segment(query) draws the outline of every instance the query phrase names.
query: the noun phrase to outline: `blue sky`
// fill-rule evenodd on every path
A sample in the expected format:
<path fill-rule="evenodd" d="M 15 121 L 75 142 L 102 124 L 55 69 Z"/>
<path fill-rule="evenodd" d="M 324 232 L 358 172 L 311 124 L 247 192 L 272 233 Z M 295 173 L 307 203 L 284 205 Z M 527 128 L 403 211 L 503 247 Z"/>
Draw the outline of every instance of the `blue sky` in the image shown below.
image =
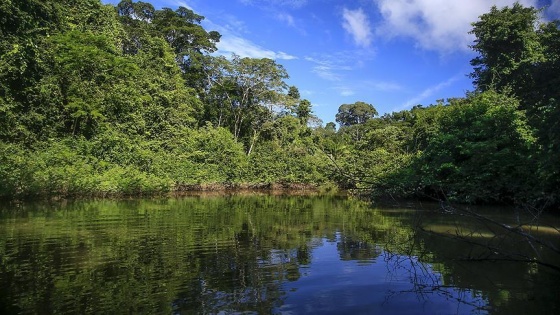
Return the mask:
<path fill-rule="evenodd" d="M 473 89 L 471 79 L 467 76 L 472 70 L 469 62 L 475 55 L 468 47 L 474 38 L 467 33 L 471 28 L 470 23 L 476 21 L 478 16 L 488 11 L 492 5 L 502 6 L 514 4 L 513 0 L 232 0 L 144 0 L 153 4 L 156 8 L 185 6 L 206 18 L 202 25 L 208 30 L 216 30 L 222 34 L 218 53 L 229 57 L 232 52 L 244 57 L 265 58 L 274 59 L 286 68 L 290 76 L 287 83 L 298 87 L 303 98 L 310 100 L 315 114 L 325 123 L 333 120 L 340 105 L 363 101 L 374 105 L 380 114 L 407 109 L 417 104 L 429 105 L 437 99 L 464 96 L 465 92 Z M 560 0 L 519 0 L 522 5 L 540 7 L 546 6 L 543 19 L 560 18 Z M 102 0 L 103 2 L 116 4 L 120 0 Z"/>

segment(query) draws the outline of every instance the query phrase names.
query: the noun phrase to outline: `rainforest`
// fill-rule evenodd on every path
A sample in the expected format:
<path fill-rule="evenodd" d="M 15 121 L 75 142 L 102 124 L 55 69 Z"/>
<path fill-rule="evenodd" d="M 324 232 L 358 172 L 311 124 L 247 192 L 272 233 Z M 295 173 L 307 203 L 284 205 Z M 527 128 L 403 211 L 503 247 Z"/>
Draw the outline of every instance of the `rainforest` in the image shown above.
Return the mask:
<path fill-rule="evenodd" d="M 399 314 L 507 314 L 552 313 L 558 312 L 560 172 L 560 21 L 541 19 L 541 10 L 516 3 L 508 7 L 493 7 L 472 23 L 472 73 L 473 90 L 456 97 L 382 114 L 371 104 L 362 100 L 340 104 L 331 122 L 321 121 L 299 87 L 287 83 L 291 75 L 278 60 L 220 54 L 221 33 L 203 27 L 204 16 L 186 7 L 158 8 L 148 2 L 124 0 L 114 6 L 97 0 L 1 0 L 0 5 L 0 313 L 18 314 L 83 313 L 265 314 L 272 313 L 369 314 L 375 312 Z"/>
<path fill-rule="evenodd" d="M 149 3 L 124 0 L 116 6 L 103 4 L 98 0 L 3 1 L 0 10 L 0 198 L 14 200 L 38 198 L 149 195 L 191 190 L 296 188 L 326 191 L 353 189 L 373 198 L 394 197 L 445 199 L 463 203 L 526 204 L 557 209 L 560 189 L 560 32 L 558 21 L 540 23 L 537 9 L 516 4 L 511 7 L 493 8 L 473 24 L 475 58 L 471 75 L 475 89 L 458 98 L 439 100 L 434 104 L 379 115 L 374 106 L 361 101 L 341 105 L 334 121 L 324 124 L 314 115 L 310 101 L 301 98 L 298 87 L 285 84 L 288 73 L 277 60 L 215 55 L 221 34 L 200 26 L 204 17 L 185 7 L 156 9 Z"/>

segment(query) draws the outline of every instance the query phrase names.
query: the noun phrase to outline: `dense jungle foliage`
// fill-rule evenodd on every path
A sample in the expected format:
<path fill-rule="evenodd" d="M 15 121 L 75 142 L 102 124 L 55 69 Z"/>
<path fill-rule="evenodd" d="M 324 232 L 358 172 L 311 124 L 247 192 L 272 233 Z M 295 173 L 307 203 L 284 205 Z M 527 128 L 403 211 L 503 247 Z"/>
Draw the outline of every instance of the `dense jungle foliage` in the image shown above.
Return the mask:
<path fill-rule="evenodd" d="M 292 187 L 359 188 L 373 195 L 447 198 L 468 203 L 524 203 L 558 207 L 560 187 L 560 22 L 539 23 L 539 10 L 519 5 L 492 9 L 473 24 L 474 43 L 473 78 L 475 89 L 462 98 L 440 100 L 435 104 L 380 116 L 372 105 L 360 101 L 341 105 L 335 119 L 340 128 L 331 122 L 324 125 L 313 115 L 311 102 L 301 98 L 297 87 L 287 85 L 288 72 L 275 60 L 218 56 L 214 53 L 221 34 L 204 29 L 200 23 L 205 18 L 184 7 L 156 9 L 149 3 L 124 0 L 116 6 L 104 5 L 98 0 L 21 0 L 0 2 L 0 197 L 9 199 L 54 196 L 82 196 L 128 194 L 150 194 L 189 189 L 285 186 Z"/>

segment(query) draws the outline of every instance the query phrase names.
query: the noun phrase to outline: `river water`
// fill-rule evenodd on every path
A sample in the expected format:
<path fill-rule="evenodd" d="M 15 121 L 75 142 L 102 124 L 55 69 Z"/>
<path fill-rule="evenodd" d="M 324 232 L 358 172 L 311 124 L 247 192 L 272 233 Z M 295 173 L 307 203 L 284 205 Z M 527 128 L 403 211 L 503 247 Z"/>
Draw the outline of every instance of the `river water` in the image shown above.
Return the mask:
<path fill-rule="evenodd" d="M 301 196 L 233 195 L 229 196 L 197 196 L 140 200 L 106 200 L 17 204 L 0 207 L 0 314 L 531 314 L 560 314 L 560 272 L 553 268 L 560 265 L 559 254 L 547 248 L 559 245 L 559 218 L 529 215 L 509 209 L 475 209 L 490 220 L 475 219 L 456 209 L 443 211 L 438 205 L 402 205 L 389 208 L 374 207 L 364 202 L 341 196 Z M 531 235 L 531 242 L 496 224 L 504 223 Z"/>

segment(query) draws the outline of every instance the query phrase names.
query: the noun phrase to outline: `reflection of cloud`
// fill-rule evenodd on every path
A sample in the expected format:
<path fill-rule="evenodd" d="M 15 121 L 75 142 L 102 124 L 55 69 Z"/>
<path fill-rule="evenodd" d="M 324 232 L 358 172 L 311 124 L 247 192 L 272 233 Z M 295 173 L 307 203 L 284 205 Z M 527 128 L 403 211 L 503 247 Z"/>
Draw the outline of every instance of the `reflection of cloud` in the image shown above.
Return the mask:
<path fill-rule="evenodd" d="M 418 46 L 424 49 L 448 52 L 459 50 L 469 50 L 468 46 L 472 43 L 474 37 L 468 33 L 472 28 L 471 23 L 477 21 L 479 16 L 489 11 L 492 5 L 502 7 L 507 5 L 511 6 L 517 1 L 525 6 L 537 6 L 538 0 L 495 0 L 491 1 L 485 0 L 454 1 L 446 0 L 375 0 L 378 7 L 383 17 L 383 22 L 376 32 L 382 36 L 398 36 L 411 37 L 416 41 Z"/>
<path fill-rule="evenodd" d="M 403 104 L 400 109 L 406 109 L 415 105 L 417 105 L 422 101 L 426 99 L 442 89 L 449 86 L 461 78 L 464 74 L 459 74 L 452 77 L 445 81 L 433 86 L 429 87 L 423 91 L 418 95 L 410 99 Z"/>
<path fill-rule="evenodd" d="M 367 47 L 371 44 L 372 35 L 368 18 L 364 13 L 362 9 L 355 10 L 351 10 L 344 8 L 343 11 L 343 26 L 346 31 L 351 34 L 355 42 L 358 46 Z"/>

